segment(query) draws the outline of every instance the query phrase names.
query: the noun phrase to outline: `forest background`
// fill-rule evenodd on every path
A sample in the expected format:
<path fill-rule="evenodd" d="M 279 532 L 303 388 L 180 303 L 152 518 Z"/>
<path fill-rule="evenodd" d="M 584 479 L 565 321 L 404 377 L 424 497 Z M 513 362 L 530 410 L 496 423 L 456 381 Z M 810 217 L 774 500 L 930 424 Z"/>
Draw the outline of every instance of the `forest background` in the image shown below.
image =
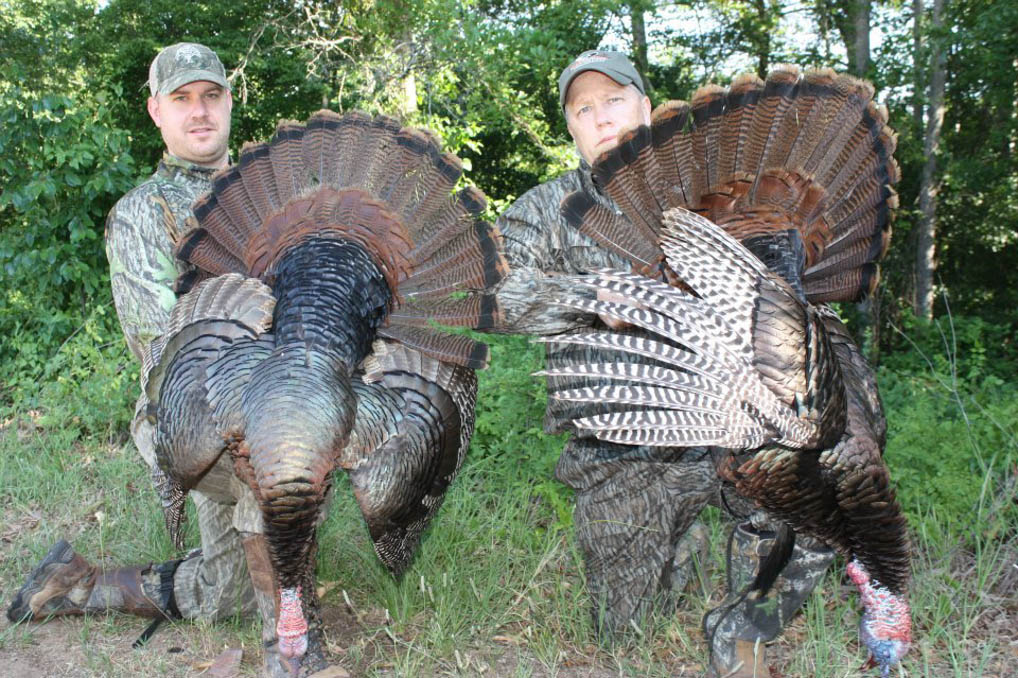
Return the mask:
<path fill-rule="evenodd" d="M 267 139 L 280 118 L 303 120 L 319 108 L 385 113 L 435 131 L 464 161 L 467 180 L 486 191 L 491 219 L 527 189 L 574 166 L 577 161 L 557 104 L 556 77 L 575 54 L 597 46 L 628 52 L 644 75 L 654 105 L 749 70 L 763 75 L 776 63 L 831 67 L 870 79 L 897 132 L 901 202 L 879 292 L 866 303 L 840 309 L 876 367 L 889 422 L 888 461 L 916 541 L 916 650 L 905 665 L 909 675 L 1018 676 L 1018 437 L 1018 4 L 977 0 L 591 0 L 583 3 L 518 0 L 392 0 L 318 1 L 234 0 L 228 3 L 108 0 L 0 0 L 0 533 L 0 594 L 8 601 L 27 569 L 58 535 L 72 537 L 85 552 L 115 561 L 164 559 L 173 553 L 162 531 L 157 503 L 131 449 L 127 429 L 139 377 L 116 324 L 103 248 L 103 221 L 114 201 L 155 169 L 162 143 L 145 112 L 147 66 L 161 46 L 185 39 L 216 49 L 231 75 L 234 92 L 233 156 L 244 141 Z M 721 571 L 706 566 L 693 610 L 668 618 L 623 649 L 594 648 L 571 533 L 570 492 L 551 478 L 562 439 L 542 433 L 543 385 L 529 374 L 540 366 L 540 349 L 519 338 L 495 338 L 493 367 L 482 375 L 476 434 L 466 465 L 408 580 L 390 583 L 374 563 L 355 514 L 341 507 L 329 521 L 321 571 L 351 628 L 334 647 L 358 673 L 529 675 L 602 675 L 694 672 L 706 656 L 696 630 L 698 615 L 715 597 Z M 852 601 L 836 571 L 779 648 L 776 675 L 848 675 L 857 663 Z M 77 628 L 79 675 L 131 675 L 131 655 L 117 649 L 126 621 Z M 258 637 L 243 625 L 184 639 L 187 659 L 167 660 L 165 675 L 196 666 L 217 647 Z M 0 627 L 0 656 L 38 666 L 46 659 L 39 631 Z M 719 516 L 709 515 L 717 554 L 724 550 Z M 90 633 L 108 640 L 108 650 L 85 650 Z"/>

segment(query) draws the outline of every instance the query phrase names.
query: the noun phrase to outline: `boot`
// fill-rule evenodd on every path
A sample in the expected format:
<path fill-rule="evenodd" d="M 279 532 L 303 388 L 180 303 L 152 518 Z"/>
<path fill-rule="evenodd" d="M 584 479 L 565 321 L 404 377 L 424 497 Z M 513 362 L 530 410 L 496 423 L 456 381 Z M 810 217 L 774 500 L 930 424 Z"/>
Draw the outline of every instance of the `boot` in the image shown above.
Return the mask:
<path fill-rule="evenodd" d="M 59 540 L 29 576 L 7 611 L 7 617 L 13 624 L 27 620 L 41 621 L 51 616 L 77 615 L 107 611 L 119 611 L 143 617 L 181 619 L 173 594 L 173 574 L 181 561 L 177 560 L 153 566 L 120 568 L 106 572 L 89 563 L 64 540 Z"/>
<path fill-rule="evenodd" d="M 775 532 L 756 528 L 748 522 L 737 525 L 733 532 L 728 555 L 728 574 L 729 592 L 723 604 L 707 613 L 704 619 L 704 630 L 710 646 L 710 678 L 758 678 L 768 675 L 763 644 L 776 638 L 815 587 L 834 557 L 833 551 L 822 544 L 802 544 L 797 540 L 790 559 L 767 594 L 761 597 L 754 597 L 746 591 L 755 576 L 761 561 L 775 544 Z"/>

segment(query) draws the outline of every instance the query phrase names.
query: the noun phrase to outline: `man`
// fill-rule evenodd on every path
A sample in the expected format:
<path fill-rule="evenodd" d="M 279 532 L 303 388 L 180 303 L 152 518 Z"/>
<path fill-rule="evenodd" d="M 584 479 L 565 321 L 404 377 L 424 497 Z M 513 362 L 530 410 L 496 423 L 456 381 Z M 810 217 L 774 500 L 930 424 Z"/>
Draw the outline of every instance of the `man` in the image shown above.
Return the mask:
<path fill-rule="evenodd" d="M 763 643 L 774 638 L 815 586 L 834 556 L 825 545 L 800 540 L 770 595 L 762 600 L 746 600 L 741 594 L 775 539 L 767 516 L 724 487 L 717 473 L 717 453 L 707 449 L 632 447 L 574 437 L 564 447 L 555 476 L 576 491 L 576 537 L 584 556 L 587 580 L 599 629 L 616 633 L 632 626 L 671 591 L 680 591 L 688 579 L 696 550 L 702 550 L 703 528 L 694 522 L 705 504 L 716 504 L 743 520 L 735 527 L 730 543 L 728 567 L 732 589 L 726 599 L 703 619 L 711 651 L 711 675 L 740 678 L 765 675 Z M 508 320 L 505 331 L 541 334 L 588 331 L 602 320 L 562 309 L 551 302 L 563 295 L 555 276 L 606 267 L 629 271 L 631 265 L 568 225 L 559 212 L 563 196 L 582 190 L 601 205 L 622 214 L 592 181 L 590 166 L 600 154 L 615 147 L 622 131 L 650 121 L 651 106 L 639 74 L 624 54 L 588 50 L 566 67 L 559 78 L 560 105 L 580 157 L 579 167 L 522 195 L 498 220 L 512 272 L 498 292 Z M 549 401 L 545 426 L 551 431 L 565 430 L 577 411 L 571 405 Z M 605 358 L 581 347 L 548 350 L 549 368 L 564 360 L 596 362 Z M 620 331 L 638 333 L 634 328 L 616 327 Z"/>
<path fill-rule="evenodd" d="M 118 200 L 107 219 L 106 242 L 113 296 L 124 335 L 131 352 L 141 361 L 143 349 L 163 332 L 176 299 L 172 284 L 188 266 L 173 257 L 173 246 L 194 227 L 193 202 L 211 188 L 212 175 L 229 164 L 228 142 L 231 122 L 232 96 L 223 65 L 213 50 L 196 43 L 178 43 L 162 49 L 150 65 L 147 110 L 167 147 L 155 174 Z M 28 619 L 40 621 L 52 615 L 88 613 L 115 610 L 155 618 L 212 620 L 259 610 L 271 620 L 275 612 L 275 599 L 264 545 L 260 512 L 250 490 L 223 463 L 215 466 L 191 494 L 195 502 L 202 548 L 182 559 L 156 565 L 127 567 L 108 572 L 99 571 L 61 539 L 29 577 L 6 613 L 12 622 Z M 132 436 L 158 487 L 163 476 L 156 464 L 152 425 L 145 419 L 145 394 L 141 395 L 132 425 Z M 293 668 L 270 646 L 266 648 L 264 672 L 267 676 L 291 675 Z M 303 664 L 322 663 L 320 648 L 310 648 Z M 263 563 L 252 572 L 248 572 L 248 563 Z"/>

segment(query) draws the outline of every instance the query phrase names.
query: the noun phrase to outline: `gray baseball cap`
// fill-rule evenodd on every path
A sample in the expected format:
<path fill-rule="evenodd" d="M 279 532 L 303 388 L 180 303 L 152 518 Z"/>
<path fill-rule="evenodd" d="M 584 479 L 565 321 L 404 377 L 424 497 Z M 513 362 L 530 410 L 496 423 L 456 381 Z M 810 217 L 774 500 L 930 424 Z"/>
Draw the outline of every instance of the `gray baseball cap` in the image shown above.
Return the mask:
<path fill-rule="evenodd" d="M 586 71 L 595 71 L 607 76 L 621 85 L 633 85 L 639 90 L 641 94 L 646 95 L 642 78 L 628 58 L 623 54 L 619 52 L 595 50 L 590 50 L 582 53 L 570 64 L 563 70 L 559 78 L 560 106 L 564 107 L 566 96 L 569 86 L 575 77 Z"/>
<path fill-rule="evenodd" d="M 229 85 L 224 67 L 215 52 L 202 44 L 182 42 L 163 48 L 150 65 L 148 85 L 152 96 L 158 94 L 168 94 L 186 84 L 197 81 L 210 81 L 229 90 Z"/>

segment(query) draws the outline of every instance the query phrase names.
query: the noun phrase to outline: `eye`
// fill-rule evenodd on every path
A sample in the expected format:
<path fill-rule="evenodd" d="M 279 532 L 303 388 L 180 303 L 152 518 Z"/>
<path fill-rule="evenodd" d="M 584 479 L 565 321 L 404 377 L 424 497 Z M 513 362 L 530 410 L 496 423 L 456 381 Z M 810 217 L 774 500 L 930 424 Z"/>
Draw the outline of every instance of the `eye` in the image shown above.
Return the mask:
<path fill-rule="evenodd" d="M 575 113 L 579 115 L 587 113 L 591 110 L 591 106 L 587 105 L 584 105 L 577 109 Z"/>
<path fill-rule="evenodd" d="M 206 98 L 213 99 L 213 100 L 217 99 L 221 96 L 220 92 L 216 91 L 212 91 L 214 92 L 209 92 L 206 94 Z"/>

